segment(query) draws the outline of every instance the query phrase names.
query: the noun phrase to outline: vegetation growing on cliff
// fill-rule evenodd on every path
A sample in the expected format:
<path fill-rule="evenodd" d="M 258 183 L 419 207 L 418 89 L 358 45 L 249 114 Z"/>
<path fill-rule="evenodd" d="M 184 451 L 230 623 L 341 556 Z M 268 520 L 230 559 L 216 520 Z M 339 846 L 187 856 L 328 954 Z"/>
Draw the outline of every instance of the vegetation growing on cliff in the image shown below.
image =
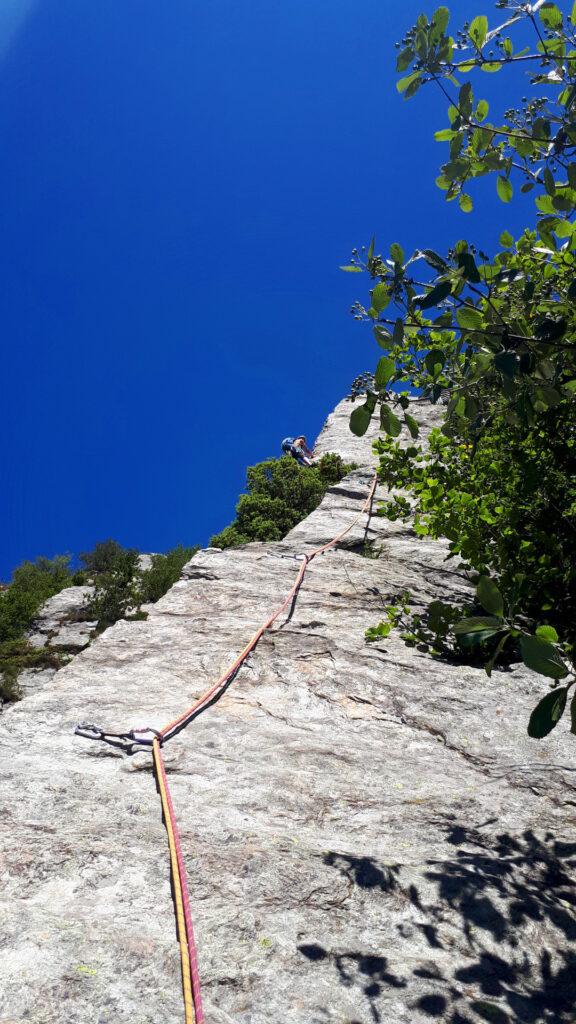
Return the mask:
<path fill-rule="evenodd" d="M 26 561 L 14 571 L 10 584 L 0 591 L 0 701 L 14 701 L 19 697 L 18 676 L 23 669 L 58 668 L 68 660 L 69 654 L 49 646 L 38 648 L 31 645 L 25 637 L 41 607 L 48 599 L 67 587 L 89 583 L 93 585 L 93 594 L 75 618 L 96 621 L 99 632 L 130 613 L 135 617 L 140 617 L 140 605 L 157 601 L 179 579 L 183 566 L 199 548 L 178 546 L 167 553 L 152 555 L 150 569 L 139 569 L 139 555 L 136 550 L 123 548 L 118 542 L 110 539 L 96 544 L 93 550 L 80 555 L 84 568 L 76 571 L 70 570 L 70 556 L 57 556 L 52 559 L 41 557 L 34 562 Z"/>
<path fill-rule="evenodd" d="M 289 456 L 267 460 L 247 469 L 247 493 L 241 495 L 236 508 L 237 515 L 234 522 L 210 539 L 211 546 L 222 548 L 233 547 L 253 541 L 276 541 L 281 539 L 299 522 L 312 512 L 319 504 L 328 488 L 342 479 L 353 467 L 346 465 L 337 454 L 326 454 L 311 467 L 302 468 Z"/>
<path fill-rule="evenodd" d="M 59 666 L 63 657 L 56 652 L 48 652 L 33 647 L 27 642 L 25 635 L 40 607 L 46 600 L 74 582 L 74 576 L 70 569 L 68 556 L 57 556 L 51 560 L 40 556 L 35 562 L 25 561 L 14 572 L 9 586 L 0 592 L 0 700 L 12 700 L 18 696 L 17 676 L 22 669 L 32 667 Z"/>
<path fill-rule="evenodd" d="M 179 578 L 183 567 L 199 548 L 179 545 L 165 554 L 155 554 L 151 556 L 152 563 L 149 569 L 139 569 L 139 553 L 134 549 L 125 549 L 112 540 L 97 544 L 93 552 L 81 556 L 88 569 L 92 568 L 94 575 L 94 593 L 87 606 L 87 617 L 97 620 L 97 629 L 99 633 L 123 617 L 144 618 L 146 613 L 140 611 L 142 604 L 157 602 Z"/>
<path fill-rule="evenodd" d="M 84 567 L 72 574 L 69 556 L 26 562 L 15 571 L 10 585 L 0 593 L 0 699 L 13 700 L 18 698 L 17 676 L 22 669 L 47 666 L 58 667 L 67 657 L 49 647 L 37 649 L 31 646 L 25 636 L 42 604 L 65 587 L 75 584 L 91 584 L 94 590 L 80 613 L 83 619 L 97 622 L 96 629 L 100 633 L 121 618 L 143 618 L 146 614 L 140 606 L 158 601 L 180 577 L 183 567 L 199 548 L 178 546 L 167 553 L 151 555 L 151 568 L 140 569 L 138 551 L 124 548 L 116 541 L 109 539 L 97 543 L 93 549 L 79 555 Z M 222 548 L 239 545 L 254 540 L 278 540 L 317 507 L 328 487 L 338 482 L 350 469 L 338 455 L 329 454 L 322 457 L 314 467 L 303 469 L 289 456 L 268 460 L 249 468 L 247 472 L 247 493 L 240 496 L 235 522 L 211 539 L 211 543 Z"/>
<path fill-rule="evenodd" d="M 398 45 L 398 91 L 408 98 L 430 83 L 447 103 L 448 124 L 435 133 L 449 147 L 436 184 L 466 214 L 473 209 L 474 178 L 493 175 L 498 199 L 509 204 L 517 190 L 535 195 L 535 219 L 515 241 L 502 224 L 501 250 L 491 257 L 463 238 L 442 255 L 423 246 L 407 257 L 398 243 L 392 244 L 386 257 L 377 254 L 373 241 L 362 257 L 356 250 L 346 271 L 367 271 L 374 282 L 368 303 L 354 305 L 355 318 L 370 324 L 383 353 L 364 401 L 352 412 L 351 429 L 361 436 L 377 408 L 384 436 L 378 445 L 382 478 L 405 492 L 385 504 L 382 511 L 392 519 L 413 517 L 418 534 L 449 538 L 452 555 L 478 580 L 476 614 L 463 616 L 431 605 L 424 620 L 403 622 L 407 642 L 427 642 L 434 652 L 473 650 L 483 655 L 488 673 L 499 658 L 521 657 L 529 667 L 552 680 L 552 688 L 530 717 L 529 734 L 541 738 L 558 723 L 574 682 L 576 578 L 576 255 L 576 7 L 564 11 L 553 3 L 520 4 L 513 0 L 500 0 L 505 22 L 490 29 L 487 17 L 478 15 L 452 38 L 448 35 L 449 9 L 441 6 L 429 20 L 423 13 Z M 416 388 L 433 402 L 447 402 L 444 426 L 432 435 L 429 451 L 424 452 L 402 388 Z M 486 72 L 512 74 L 512 86 L 532 93 L 490 119 L 489 103 L 476 93 Z M 515 32 L 531 33 L 531 45 L 518 52 Z M 407 429 L 414 443 L 403 449 L 397 439 Z M 576 733 L 576 700 L 572 699 L 572 731 Z M 381 625 L 384 635 L 394 624 L 394 615 Z M 509 102 L 509 85 L 501 91 Z"/>

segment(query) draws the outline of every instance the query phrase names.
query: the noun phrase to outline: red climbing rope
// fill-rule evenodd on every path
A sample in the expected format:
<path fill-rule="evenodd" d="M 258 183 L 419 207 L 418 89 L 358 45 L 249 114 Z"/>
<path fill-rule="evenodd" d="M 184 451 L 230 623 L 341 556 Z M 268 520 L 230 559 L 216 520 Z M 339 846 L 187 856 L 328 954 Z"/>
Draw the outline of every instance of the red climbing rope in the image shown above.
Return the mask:
<path fill-rule="evenodd" d="M 263 635 L 297 596 L 308 567 L 313 559 L 334 547 L 350 532 L 365 513 L 370 511 L 377 482 L 377 473 L 375 473 L 366 499 L 359 513 L 350 524 L 327 543 L 304 555 L 295 582 L 281 604 L 256 631 L 230 667 L 186 710 L 162 729 L 133 729 L 123 733 L 110 733 L 87 723 L 81 723 L 75 730 L 77 734 L 93 739 L 99 739 L 132 753 L 135 748 L 152 747 L 156 780 L 161 798 L 165 825 L 168 834 L 175 907 L 180 948 L 185 1015 L 185 1024 L 201 1024 L 204 1020 L 201 998 L 197 956 L 186 875 L 178 829 L 161 750 L 162 746 L 190 724 L 201 713 L 218 700 L 232 681 Z M 153 734 L 153 739 L 146 738 L 147 733 Z"/>

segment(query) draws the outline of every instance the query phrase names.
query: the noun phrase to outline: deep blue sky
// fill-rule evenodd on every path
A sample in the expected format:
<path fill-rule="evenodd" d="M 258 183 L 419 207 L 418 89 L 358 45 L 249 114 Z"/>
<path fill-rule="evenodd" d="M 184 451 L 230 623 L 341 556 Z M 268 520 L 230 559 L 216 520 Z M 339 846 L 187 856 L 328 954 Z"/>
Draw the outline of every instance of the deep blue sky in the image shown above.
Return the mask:
<path fill-rule="evenodd" d="M 485 206 L 466 218 L 433 185 L 444 148 L 433 140 L 433 130 L 446 124 L 445 106 L 429 88 L 407 103 L 395 93 L 394 44 L 420 11 L 434 8 L 419 0 L 170 0 L 4 0 L 0 20 L 0 296 L 2 329 L 0 579 L 24 558 L 83 550 L 109 536 L 145 551 L 163 551 L 178 543 L 202 543 L 231 519 L 247 465 L 278 452 L 284 435 L 303 431 L 312 439 L 357 372 L 372 368 L 379 354 L 369 332 L 347 313 L 353 298 L 366 295 L 367 280 L 338 271 L 354 245 L 367 242 L 375 231 L 379 250 L 391 243 L 441 247 L 471 233 L 490 250 L 503 226 L 513 231 L 526 220 L 518 203 L 502 209 L 490 181 Z M 459 1 L 450 5 L 457 22 L 493 7 Z M 491 96 L 504 86 L 503 76 L 482 75 L 480 95 Z"/>

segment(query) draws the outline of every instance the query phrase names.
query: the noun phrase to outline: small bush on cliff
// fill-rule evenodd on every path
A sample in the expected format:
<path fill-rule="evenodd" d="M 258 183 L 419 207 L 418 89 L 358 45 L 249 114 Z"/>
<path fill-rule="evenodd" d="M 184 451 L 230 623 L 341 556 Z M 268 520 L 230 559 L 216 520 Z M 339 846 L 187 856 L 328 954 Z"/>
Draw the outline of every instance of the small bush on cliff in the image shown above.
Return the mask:
<path fill-rule="evenodd" d="M 253 541 L 274 541 L 282 539 L 294 526 L 312 512 L 319 504 L 328 487 L 340 481 L 352 467 L 344 463 L 340 456 L 333 454 L 326 454 L 312 467 L 302 468 L 289 456 L 268 460 L 247 469 L 247 493 L 241 495 L 236 508 L 236 520 L 210 539 L 211 546 L 222 548 L 233 547 Z"/>
<path fill-rule="evenodd" d="M 14 572 L 9 586 L 0 592 L 0 700 L 15 700 L 18 695 L 17 677 L 20 671 L 27 667 L 42 667 L 48 664 L 54 664 L 55 655 L 31 647 L 24 637 L 42 604 L 72 582 L 68 556 L 57 556 L 52 559 L 41 557 L 34 562 L 25 561 Z"/>
<path fill-rule="evenodd" d="M 99 571 L 95 578 L 94 593 L 87 606 L 87 610 L 90 616 L 97 620 L 97 630 L 100 632 L 124 617 L 129 610 L 139 605 L 138 572 L 139 553 L 136 549 L 121 549 L 115 552 L 112 567 L 105 571 Z"/>
<path fill-rule="evenodd" d="M 97 542 L 91 551 L 80 553 L 79 557 L 88 572 L 94 574 L 112 572 L 122 561 L 125 555 L 126 551 L 118 542 L 112 539 Z"/>
<path fill-rule="evenodd" d="M 153 554 L 151 568 L 142 572 L 139 587 L 139 603 L 154 603 L 160 599 L 180 577 L 183 567 L 193 556 L 199 547 L 186 547 L 179 545 L 165 554 Z"/>
<path fill-rule="evenodd" d="M 26 561 L 14 570 L 11 582 L 7 588 L 0 592 L 0 643 L 20 639 L 29 627 L 40 606 L 50 597 L 72 583 L 68 556 L 57 556 L 52 559 L 41 557 L 34 562 Z"/>
<path fill-rule="evenodd" d="M 141 604 L 157 602 L 179 578 L 183 567 L 199 548 L 179 545 L 165 554 L 152 555 L 152 566 L 147 570 L 139 570 L 139 553 L 133 549 L 124 549 L 113 540 L 97 545 L 89 556 L 81 556 L 95 574 L 95 593 L 88 603 L 86 611 L 88 616 L 97 619 L 97 629 L 99 633 L 128 614 L 130 618 L 144 618 L 146 614 L 139 611 Z M 108 568 L 103 570 L 105 564 Z"/>

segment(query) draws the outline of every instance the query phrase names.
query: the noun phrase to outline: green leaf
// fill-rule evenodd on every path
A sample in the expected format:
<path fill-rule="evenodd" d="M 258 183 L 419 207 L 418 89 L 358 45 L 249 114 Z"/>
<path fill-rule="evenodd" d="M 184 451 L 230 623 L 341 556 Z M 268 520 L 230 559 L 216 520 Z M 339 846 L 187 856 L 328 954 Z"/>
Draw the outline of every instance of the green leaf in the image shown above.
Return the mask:
<path fill-rule="evenodd" d="M 367 253 L 367 262 L 369 263 L 373 256 L 374 250 L 375 241 L 375 237 L 373 236 L 370 243 Z"/>
<path fill-rule="evenodd" d="M 543 177 L 544 183 L 546 190 L 550 196 L 554 196 L 556 189 L 554 178 L 550 170 L 546 167 L 543 172 Z"/>
<path fill-rule="evenodd" d="M 509 202 L 513 195 L 513 187 L 509 179 L 501 175 L 499 175 L 497 179 L 497 192 L 500 199 L 504 202 Z"/>
<path fill-rule="evenodd" d="M 433 39 L 435 40 L 440 38 L 444 34 L 449 21 L 450 15 L 449 9 L 447 7 L 441 6 L 435 12 L 432 17 L 431 22 L 433 25 Z"/>
<path fill-rule="evenodd" d="M 389 381 L 395 371 L 395 364 L 394 360 L 387 356 L 383 356 L 379 361 L 375 373 L 375 380 L 376 386 L 380 389 L 385 388 Z"/>
<path fill-rule="evenodd" d="M 572 25 L 576 26 L 576 0 L 575 1 L 573 5 L 570 18 Z"/>
<path fill-rule="evenodd" d="M 397 58 L 396 65 L 396 70 L 400 72 L 404 71 L 413 62 L 415 55 L 414 51 L 411 47 L 407 47 L 401 51 Z"/>
<path fill-rule="evenodd" d="M 445 259 L 433 250 L 429 249 L 422 250 L 419 250 L 419 254 L 423 256 L 427 263 L 435 269 L 441 271 L 447 270 L 449 266 Z"/>
<path fill-rule="evenodd" d="M 391 623 L 380 622 L 376 627 L 368 628 L 365 632 L 365 639 L 369 642 L 374 642 L 382 638 L 386 638 L 390 634 L 392 627 Z"/>
<path fill-rule="evenodd" d="M 535 334 L 541 341 L 550 342 L 558 339 L 564 335 L 568 326 L 566 320 L 562 317 L 557 320 L 550 317 L 545 317 L 544 319 L 537 322 L 534 329 Z"/>
<path fill-rule="evenodd" d="M 567 238 L 571 237 L 575 229 L 575 224 L 566 219 L 559 219 L 554 229 L 559 238 Z"/>
<path fill-rule="evenodd" d="M 451 284 L 448 280 L 438 284 L 430 290 L 427 294 L 415 297 L 415 301 L 423 310 L 434 306 L 445 299 L 451 292 Z"/>
<path fill-rule="evenodd" d="M 461 211 L 467 213 L 472 212 L 473 208 L 473 201 L 470 195 L 466 193 L 461 192 L 459 196 L 459 204 Z"/>
<path fill-rule="evenodd" d="M 539 117 L 534 120 L 532 127 L 533 139 L 540 139 L 543 137 L 547 139 L 550 137 L 551 129 L 551 123 L 545 118 Z"/>
<path fill-rule="evenodd" d="M 416 420 L 410 414 L 406 413 L 404 415 L 404 420 L 407 426 L 412 438 L 415 439 L 419 436 L 419 426 Z"/>
<path fill-rule="evenodd" d="M 434 135 L 435 140 L 441 142 L 450 141 L 458 136 L 459 133 L 450 128 L 446 128 L 435 132 Z"/>
<path fill-rule="evenodd" d="M 354 409 L 350 417 L 350 429 L 352 433 L 359 437 L 363 436 L 368 429 L 371 418 L 371 412 L 364 404 Z"/>
<path fill-rule="evenodd" d="M 459 268 L 463 269 L 465 279 L 473 283 L 480 283 L 481 279 L 474 257 L 469 251 L 458 253 L 458 264 Z"/>
<path fill-rule="evenodd" d="M 541 739 L 548 735 L 558 723 L 564 711 L 568 692 L 566 687 L 560 687 L 546 694 L 532 711 L 528 726 L 528 735 L 532 738 Z"/>
<path fill-rule="evenodd" d="M 513 245 L 514 241 L 513 237 L 510 232 L 506 230 L 501 233 L 499 240 L 501 245 L 507 248 L 511 247 Z"/>
<path fill-rule="evenodd" d="M 421 79 L 422 75 L 420 70 L 400 79 L 396 84 L 397 91 L 401 94 L 406 92 L 409 88 L 412 85 Z"/>
<path fill-rule="evenodd" d="M 485 42 L 488 30 L 488 21 L 486 16 L 481 15 L 474 18 L 470 24 L 468 31 L 469 37 L 477 48 L 481 49 Z"/>
<path fill-rule="evenodd" d="M 557 679 L 563 679 L 568 673 L 568 669 L 555 647 L 550 643 L 534 636 L 523 635 L 519 638 L 522 657 L 526 666 L 536 672 L 550 678 Z"/>
<path fill-rule="evenodd" d="M 464 647 L 469 647 L 481 644 L 490 639 L 502 631 L 502 621 L 496 617 L 488 616 L 473 616 L 461 620 L 454 625 L 453 630 L 459 644 Z"/>
<path fill-rule="evenodd" d="M 562 14 L 559 8 L 553 3 L 548 2 L 543 4 L 538 13 L 541 20 L 545 27 L 553 30 L 559 28 L 562 24 Z"/>
<path fill-rule="evenodd" d="M 482 122 L 488 114 L 489 110 L 489 103 L 485 100 L 482 99 L 478 101 L 475 112 L 475 118 L 478 122 Z"/>
<path fill-rule="evenodd" d="M 371 294 L 372 307 L 379 313 L 386 308 L 390 300 L 390 292 L 386 285 L 381 282 L 379 282 L 374 288 Z"/>
<path fill-rule="evenodd" d="M 401 345 L 403 341 L 404 337 L 404 324 L 402 319 L 398 318 L 395 323 L 393 333 L 393 341 L 394 345 Z"/>
<path fill-rule="evenodd" d="M 466 82 L 461 87 L 459 91 L 458 103 L 458 107 L 465 119 L 468 119 L 472 111 L 473 95 L 472 86 L 470 82 Z"/>
<path fill-rule="evenodd" d="M 456 318 L 460 327 L 465 330 L 479 330 L 483 324 L 483 316 L 481 312 L 475 308 L 465 306 L 458 309 L 456 313 Z"/>
<path fill-rule="evenodd" d="M 391 333 L 387 329 L 380 325 L 376 325 L 373 329 L 374 336 L 379 346 L 387 351 L 391 347 L 393 340 Z"/>
<path fill-rule="evenodd" d="M 497 353 L 494 359 L 494 365 L 504 376 L 510 379 L 514 377 L 518 368 L 518 357 L 512 352 L 507 351 Z"/>
<path fill-rule="evenodd" d="M 555 388 L 548 386 L 539 386 L 536 392 L 537 398 L 543 402 L 548 408 L 552 408 L 558 405 L 562 400 L 562 396 Z"/>
<path fill-rule="evenodd" d="M 397 243 L 393 243 L 390 247 L 390 254 L 393 261 L 398 264 L 402 265 L 404 261 L 404 252 L 401 246 Z"/>
<path fill-rule="evenodd" d="M 495 616 L 502 617 L 504 609 L 504 605 L 503 598 L 496 584 L 488 576 L 481 576 L 476 587 L 476 596 L 479 602 L 486 611 Z"/>
<path fill-rule="evenodd" d="M 499 72 L 502 68 L 502 63 L 494 61 L 495 62 L 483 62 L 480 66 L 480 70 L 487 73 L 494 73 Z"/>
<path fill-rule="evenodd" d="M 425 355 L 424 361 L 426 368 L 432 377 L 435 378 L 440 375 L 444 366 L 446 358 L 445 353 L 441 350 L 437 349 L 433 349 Z"/>
<path fill-rule="evenodd" d="M 352 272 L 357 273 L 362 272 L 363 268 L 355 265 L 345 265 L 338 268 L 343 271 L 348 272 Z"/>
<path fill-rule="evenodd" d="M 402 425 L 400 420 L 392 411 L 388 405 L 382 403 L 380 413 L 380 421 L 381 429 L 391 436 L 396 437 L 401 433 Z"/>
<path fill-rule="evenodd" d="M 547 214 L 555 215 L 556 211 L 552 199 L 549 195 L 541 195 L 536 198 L 535 205 L 540 212 Z"/>
<path fill-rule="evenodd" d="M 537 627 L 536 632 L 536 636 L 540 639 L 553 643 L 557 643 L 559 638 L 556 629 L 549 625 L 542 625 Z"/>

